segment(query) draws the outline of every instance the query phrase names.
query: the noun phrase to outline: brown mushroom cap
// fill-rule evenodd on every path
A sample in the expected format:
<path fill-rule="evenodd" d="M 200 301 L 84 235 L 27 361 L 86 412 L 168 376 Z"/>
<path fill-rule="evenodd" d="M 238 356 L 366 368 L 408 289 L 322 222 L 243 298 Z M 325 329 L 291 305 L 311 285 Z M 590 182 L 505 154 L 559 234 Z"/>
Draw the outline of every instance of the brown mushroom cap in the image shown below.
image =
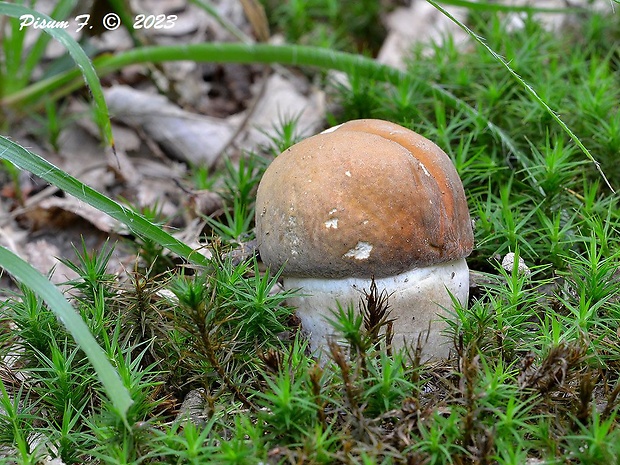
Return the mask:
<path fill-rule="evenodd" d="M 289 148 L 275 159 L 265 172 L 258 189 L 256 205 L 256 230 L 261 259 L 273 269 L 286 264 L 284 274 L 288 276 L 337 278 L 350 277 L 386 277 L 412 269 L 463 258 L 470 254 L 473 247 L 473 233 L 463 186 L 450 158 L 432 142 L 410 130 L 386 121 L 366 119 L 347 122 L 330 131 L 313 136 Z"/>

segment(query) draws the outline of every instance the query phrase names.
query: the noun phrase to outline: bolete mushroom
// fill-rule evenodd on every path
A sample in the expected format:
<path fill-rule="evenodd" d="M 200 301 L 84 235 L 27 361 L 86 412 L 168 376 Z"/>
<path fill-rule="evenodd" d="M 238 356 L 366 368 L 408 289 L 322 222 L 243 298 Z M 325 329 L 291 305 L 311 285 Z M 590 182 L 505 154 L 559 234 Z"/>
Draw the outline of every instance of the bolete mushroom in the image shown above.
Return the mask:
<path fill-rule="evenodd" d="M 391 317 L 395 319 L 393 345 L 400 348 L 404 343 L 416 344 L 419 336 L 425 344 L 423 352 L 428 357 L 446 357 L 452 344 L 442 333 L 446 324 L 441 317 L 452 307 L 451 292 L 462 304 L 467 300 L 469 277 L 466 259 L 473 247 L 473 232 L 463 186 L 450 158 L 434 143 L 410 130 L 390 122 L 372 119 L 347 122 L 301 141 L 276 157 L 264 174 L 258 189 L 256 205 L 256 229 L 259 251 L 263 262 L 273 269 L 283 267 L 284 288 L 301 288 L 305 295 L 291 300 L 305 332 L 309 334 L 311 347 L 315 350 L 324 348 L 333 330 L 325 317 L 331 317 L 337 301 L 344 306 L 359 302 L 362 290 L 369 288 L 373 276 L 379 290 L 385 289 L 390 295 Z"/>

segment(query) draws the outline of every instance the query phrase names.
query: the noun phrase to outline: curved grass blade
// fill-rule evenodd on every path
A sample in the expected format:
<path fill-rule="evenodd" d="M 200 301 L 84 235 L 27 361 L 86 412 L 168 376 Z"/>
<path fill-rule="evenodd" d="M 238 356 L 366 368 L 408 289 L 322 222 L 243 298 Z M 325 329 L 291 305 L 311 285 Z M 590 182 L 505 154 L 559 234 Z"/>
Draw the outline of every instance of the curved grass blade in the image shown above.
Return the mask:
<path fill-rule="evenodd" d="M 56 167 L 37 155 L 4 137 L 0 135 L 0 159 L 5 159 L 11 162 L 21 169 L 26 170 L 44 179 L 55 186 L 103 212 L 124 224 L 136 235 L 148 238 L 193 263 L 206 266 L 210 263 L 208 259 L 199 253 L 195 252 L 192 248 L 172 236 L 134 211 L 118 203 L 93 189 Z"/>
<path fill-rule="evenodd" d="M 538 102 L 568 135 L 573 141 L 593 164 L 610 190 L 615 193 L 614 189 L 611 185 L 599 164 L 590 152 L 581 141 L 564 122 L 537 93 L 531 86 L 512 69 L 503 57 L 502 57 L 489 46 L 485 42 L 482 37 L 475 33 L 441 6 L 434 0 L 426 0 L 433 6 L 462 29 L 472 38 L 483 47 L 521 84 L 534 100 Z"/>
<path fill-rule="evenodd" d="M 416 83 L 431 89 L 436 97 L 473 117 L 484 121 L 489 130 L 493 134 L 520 160 L 525 160 L 525 155 L 517 147 L 514 141 L 501 129 L 482 115 L 479 111 L 437 84 L 417 80 L 415 75 L 411 75 L 394 68 L 380 64 L 371 59 L 362 56 L 316 47 L 292 45 L 277 46 L 265 44 L 213 43 L 204 43 L 179 46 L 154 46 L 138 48 L 113 55 L 100 57 L 94 60 L 97 71 L 102 77 L 131 64 L 185 60 L 226 63 L 259 63 L 304 66 L 343 71 L 350 74 L 355 73 L 365 78 L 397 85 L 402 82 Z M 76 80 L 77 72 L 73 70 L 38 82 L 23 91 L 4 98 L 2 103 L 12 105 L 38 98 L 63 86 L 62 96 L 80 87 L 80 82 Z"/>
<path fill-rule="evenodd" d="M 58 28 L 43 28 L 44 32 L 50 35 L 64 45 L 67 50 L 75 62 L 82 74 L 87 86 L 91 92 L 95 106 L 95 118 L 98 125 L 102 132 L 104 139 L 114 151 L 114 143 L 111 124 L 100 81 L 94 68 L 90 60 L 80 46 L 64 29 Z M 53 21 L 49 16 L 23 6 L 0 1 L 0 15 L 6 15 L 11 17 L 18 18 L 23 15 L 32 15 L 49 21 Z"/>
<path fill-rule="evenodd" d="M 416 76 L 377 62 L 364 56 L 317 47 L 292 45 L 277 46 L 262 44 L 212 44 L 195 44 L 184 46 L 166 46 L 146 47 L 104 57 L 96 63 L 98 72 L 104 75 L 134 63 L 179 60 L 182 55 L 188 60 L 212 62 L 241 63 L 275 63 L 294 66 L 307 66 L 340 71 L 350 74 L 356 73 L 364 78 L 389 83 L 396 86 L 403 82 L 410 82 L 429 88 L 435 97 L 451 105 L 476 119 L 483 121 L 491 133 L 495 135 L 507 149 L 511 151 L 527 171 L 529 171 L 526 156 L 508 134 L 484 116 L 476 109 L 436 83 L 419 80 Z M 540 186 L 532 186 L 541 190 Z"/>
<path fill-rule="evenodd" d="M 28 287 L 43 299 L 64 325 L 87 356 L 98 376 L 108 397 L 118 412 L 126 426 L 129 427 L 127 419 L 127 412 L 133 401 L 127 389 L 123 384 L 119 375 L 110 363 L 106 354 L 93 337 L 84 321 L 62 294 L 47 278 L 26 262 L 5 248 L 0 245 L 0 265 L 17 280 Z"/>
<path fill-rule="evenodd" d="M 36 41 L 25 58 L 21 77 L 27 83 L 34 69 L 43 56 L 51 35 L 40 34 Z M 54 8 L 52 15 L 53 18 L 63 18 L 67 17 L 75 5 L 75 0 L 61 0 Z"/>

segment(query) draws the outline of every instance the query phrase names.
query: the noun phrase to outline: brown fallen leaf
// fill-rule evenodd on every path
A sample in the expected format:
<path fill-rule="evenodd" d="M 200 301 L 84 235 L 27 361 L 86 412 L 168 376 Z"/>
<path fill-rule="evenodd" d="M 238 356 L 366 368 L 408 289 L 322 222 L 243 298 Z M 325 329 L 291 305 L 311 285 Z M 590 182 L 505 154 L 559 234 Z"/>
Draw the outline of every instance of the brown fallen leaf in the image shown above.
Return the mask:
<path fill-rule="evenodd" d="M 47 228 L 62 228 L 70 226 L 75 223 L 77 217 L 87 221 L 100 231 L 107 233 L 118 232 L 124 229 L 121 223 L 93 207 L 71 196 L 67 195 L 66 197 L 51 197 L 44 199 L 35 205 L 25 209 L 17 218 L 18 222 L 26 224 L 30 230 L 36 231 Z"/>

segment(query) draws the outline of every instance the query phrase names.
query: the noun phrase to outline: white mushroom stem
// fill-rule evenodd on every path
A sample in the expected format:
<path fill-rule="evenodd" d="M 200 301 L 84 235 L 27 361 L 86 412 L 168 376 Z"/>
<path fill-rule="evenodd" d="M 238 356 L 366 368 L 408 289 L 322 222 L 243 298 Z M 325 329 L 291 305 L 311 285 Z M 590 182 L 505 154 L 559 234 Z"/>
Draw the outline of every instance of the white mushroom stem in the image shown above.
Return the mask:
<path fill-rule="evenodd" d="M 469 273 L 465 258 L 444 263 L 412 270 L 393 276 L 374 280 L 380 293 L 384 288 L 390 296 L 389 301 L 391 313 L 390 317 L 396 320 L 393 327 L 393 346 L 397 349 L 403 347 L 404 343 L 415 346 L 418 336 L 423 344 L 423 356 L 429 358 L 446 358 L 454 344 L 444 331 L 447 325 L 442 316 L 447 316 L 453 305 L 450 294 L 454 295 L 461 304 L 465 304 L 468 296 L 469 282 Z M 333 337 L 338 338 L 327 318 L 334 319 L 333 311 L 337 308 L 337 301 L 344 308 L 352 303 L 358 312 L 363 290 L 369 291 L 371 279 L 355 278 L 333 279 L 284 277 L 284 288 L 289 289 L 301 288 L 305 296 L 289 299 L 289 303 L 297 308 L 297 314 L 301 321 L 302 327 L 309 336 L 311 349 L 318 353 L 326 349 L 328 338 Z"/>

